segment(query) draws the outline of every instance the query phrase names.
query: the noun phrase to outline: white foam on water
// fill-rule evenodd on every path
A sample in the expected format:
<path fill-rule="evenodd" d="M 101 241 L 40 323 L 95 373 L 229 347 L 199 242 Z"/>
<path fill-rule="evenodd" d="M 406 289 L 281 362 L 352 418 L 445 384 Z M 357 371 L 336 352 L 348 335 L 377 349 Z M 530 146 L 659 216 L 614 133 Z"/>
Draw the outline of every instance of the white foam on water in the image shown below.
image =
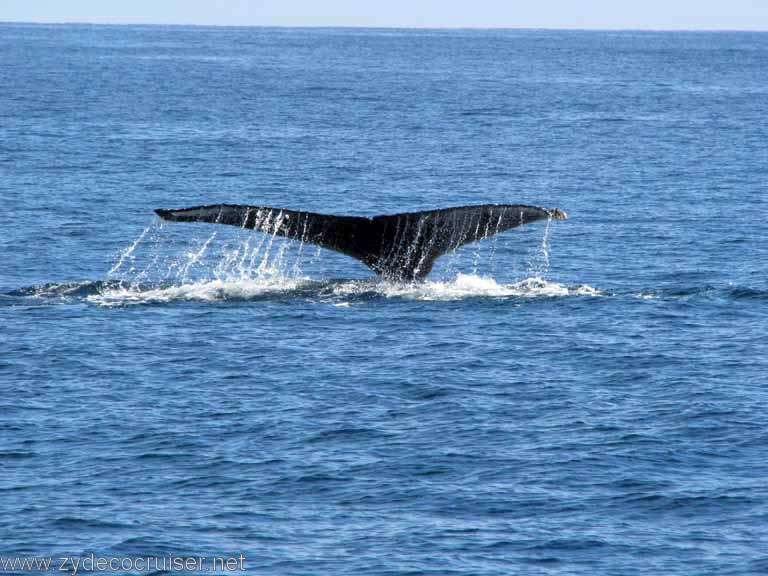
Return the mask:
<path fill-rule="evenodd" d="M 313 281 L 306 278 L 265 278 L 261 279 L 240 279 L 226 280 L 218 279 L 202 280 L 178 285 L 144 288 L 134 285 L 126 285 L 104 289 L 101 293 L 88 296 L 87 300 L 92 303 L 105 306 L 118 306 L 134 304 L 165 303 L 175 301 L 194 301 L 209 302 L 239 300 L 251 300 L 293 291 Z"/>
<path fill-rule="evenodd" d="M 641 292 L 634 292 L 627 295 L 638 299 L 641 299 L 648 300 L 653 299 L 658 299 L 659 297 L 660 296 L 654 294 Z"/>
<path fill-rule="evenodd" d="M 489 277 L 459 273 L 453 279 L 410 283 L 399 283 L 376 278 L 369 280 L 343 280 L 319 281 L 304 277 L 290 278 L 275 276 L 252 279 L 211 279 L 165 286 L 150 287 L 127 284 L 113 285 L 85 298 L 91 303 L 103 306 L 120 306 L 136 304 L 166 303 L 176 301 L 218 302 L 229 301 L 244 301 L 269 298 L 284 297 L 294 292 L 296 297 L 331 304 L 337 307 L 350 307 L 356 299 L 395 298 L 420 301 L 452 301 L 474 298 L 509 298 L 522 299 L 555 298 L 578 296 L 604 296 L 603 291 L 587 285 L 570 286 L 536 277 L 509 284 L 502 284 Z"/>
<path fill-rule="evenodd" d="M 411 283 L 402 283 L 386 281 L 354 282 L 342 283 L 333 289 L 334 295 L 346 297 L 366 292 L 373 292 L 387 298 L 401 298 L 430 301 L 435 300 L 459 300 L 469 298 L 532 298 L 578 296 L 600 296 L 603 292 L 588 285 L 569 286 L 537 277 L 528 278 L 511 284 L 502 284 L 490 277 L 460 273 L 450 280 L 427 281 Z"/>

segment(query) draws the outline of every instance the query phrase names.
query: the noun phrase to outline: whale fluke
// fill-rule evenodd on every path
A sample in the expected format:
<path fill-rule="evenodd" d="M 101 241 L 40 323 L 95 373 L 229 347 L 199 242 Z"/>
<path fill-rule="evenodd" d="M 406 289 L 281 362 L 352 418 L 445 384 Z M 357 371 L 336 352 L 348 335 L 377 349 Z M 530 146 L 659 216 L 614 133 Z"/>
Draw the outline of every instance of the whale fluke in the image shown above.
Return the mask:
<path fill-rule="evenodd" d="M 424 278 L 431 270 L 438 257 L 461 246 L 527 223 L 545 219 L 565 220 L 567 216 L 562 210 L 523 205 L 488 204 L 368 217 L 330 215 L 276 208 L 244 205 L 216 204 L 179 209 L 155 209 L 158 216 L 168 221 L 203 222 L 233 225 L 314 244 L 346 254 L 361 261 L 377 273 L 393 279 L 408 280 Z"/>

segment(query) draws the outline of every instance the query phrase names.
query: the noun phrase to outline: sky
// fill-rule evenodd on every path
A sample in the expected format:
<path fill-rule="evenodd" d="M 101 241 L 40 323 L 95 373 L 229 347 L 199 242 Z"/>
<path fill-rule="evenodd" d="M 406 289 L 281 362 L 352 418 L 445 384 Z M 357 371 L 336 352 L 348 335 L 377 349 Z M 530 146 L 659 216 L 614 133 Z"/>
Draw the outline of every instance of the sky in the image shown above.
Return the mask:
<path fill-rule="evenodd" d="M 443 0 L 0 0 L 0 21 L 174 24 L 265 26 L 318 26 L 468 28 L 543 28 L 695 30 L 768 30 L 768 0 Z"/>

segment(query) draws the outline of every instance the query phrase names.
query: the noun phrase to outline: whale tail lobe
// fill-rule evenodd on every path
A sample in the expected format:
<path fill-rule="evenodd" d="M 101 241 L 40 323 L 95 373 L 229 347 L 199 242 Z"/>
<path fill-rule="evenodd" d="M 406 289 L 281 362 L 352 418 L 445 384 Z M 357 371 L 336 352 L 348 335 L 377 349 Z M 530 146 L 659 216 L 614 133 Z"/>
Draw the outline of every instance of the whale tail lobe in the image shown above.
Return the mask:
<path fill-rule="evenodd" d="M 205 222 L 232 225 L 314 244 L 351 256 L 361 261 L 377 273 L 393 279 L 410 280 L 425 278 L 437 258 L 464 245 L 524 224 L 548 218 L 564 220 L 568 217 L 562 210 L 523 205 L 502 205 L 490 204 L 368 217 L 329 215 L 285 209 L 244 205 L 216 204 L 179 209 L 155 209 L 156 214 L 165 220 L 188 222 Z"/>

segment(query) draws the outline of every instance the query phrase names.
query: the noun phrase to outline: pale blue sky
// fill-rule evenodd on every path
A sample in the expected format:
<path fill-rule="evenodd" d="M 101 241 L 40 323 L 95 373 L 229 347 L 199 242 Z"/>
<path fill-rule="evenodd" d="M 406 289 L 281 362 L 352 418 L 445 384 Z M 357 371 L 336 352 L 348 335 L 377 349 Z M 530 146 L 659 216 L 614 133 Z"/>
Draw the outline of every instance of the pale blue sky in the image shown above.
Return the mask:
<path fill-rule="evenodd" d="M 326 0 L 0 0 L 0 21 L 55 22 L 146 23 L 279 26 L 455 27 L 512 27 L 555 28 L 768 30 L 768 0 L 463 0 L 384 0 L 380 1 Z"/>

